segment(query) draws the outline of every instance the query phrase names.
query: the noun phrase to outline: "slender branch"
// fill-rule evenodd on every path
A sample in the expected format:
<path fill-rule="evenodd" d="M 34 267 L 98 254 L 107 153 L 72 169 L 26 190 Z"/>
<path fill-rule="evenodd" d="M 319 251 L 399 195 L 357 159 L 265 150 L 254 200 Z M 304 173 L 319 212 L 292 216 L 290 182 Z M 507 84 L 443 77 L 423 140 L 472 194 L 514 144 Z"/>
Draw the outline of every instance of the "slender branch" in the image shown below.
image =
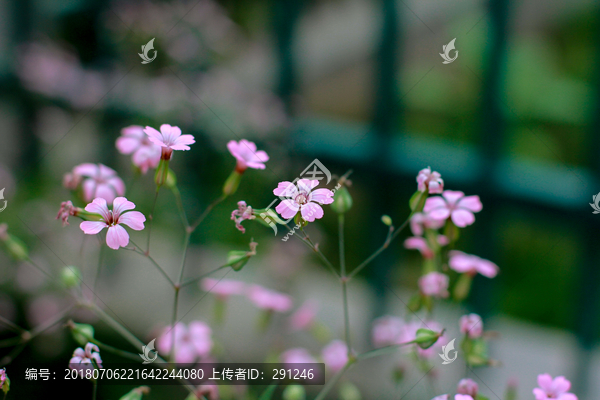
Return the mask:
<path fill-rule="evenodd" d="M 346 371 L 351 367 L 352 363 L 350 360 L 349 362 L 347 362 L 345 366 L 333 376 L 331 380 L 327 383 L 319 393 L 315 399 L 316 400 L 322 400 L 326 397 L 329 392 L 335 385 Z"/>
<path fill-rule="evenodd" d="M 97 396 L 97 390 L 98 382 L 97 380 L 93 380 L 93 395 L 92 400 L 96 400 Z"/>
<path fill-rule="evenodd" d="M 172 315 L 172 321 L 170 329 L 171 337 L 171 346 L 168 359 L 172 362 L 174 360 L 175 348 L 176 343 L 175 342 L 175 325 L 177 321 L 178 300 L 179 298 L 179 287 L 175 286 L 175 292 L 174 303 Z"/>
<path fill-rule="evenodd" d="M 154 213 L 160 189 L 160 186 L 157 186 L 156 193 L 154 199 L 152 208 L 150 213 L 148 216 L 149 221 L 148 222 L 148 231 L 147 244 L 147 248 L 146 253 L 149 254 L 150 248 L 150 243 L 152 228 L 153 221 L 154 217 Z"/>
<path fill-rule="evenodd" d="M 151 262 L 159 271 L 169 282 L 173 287 L 175 286 L 175 282 L 171 279 L 164 269 L 155 261 L 153 257 L 146 253 L 142 251 L 142 250 L 136 243 L 131 240 L 130 241 L 135 247 L 134 249 L 126 248 L 126 249 L 134 251 L 134 252 L 143 256 L 150 260 Z"/>
<path fill-rule="evenodd" d="M 190 226 L 184 209 L 182 200 L 180 192 L 176 185 L 175 186 L 171 188 L 174 195 L 176 199 L 176 201 L 181 219 L 183 224 L 186 229 L 187 230 Z"/>
<path fill-rule="evenodd" d="M 333 265 L 320 250 L 310 239 L 308 235 L 305 232 L 301 231 L 304 236 L 302 237 L 298 236 L 300 240 L 302 240 L 310 248 L 315 252 L 316 252 L 323 262 L 332 272 L 336 277 L 341 278 L 339 272 L 335 269 Z M 290 231 L 293 230 L 286 225 Z"/>
<path fill-rule="evenodd" d="M 352 355 L 351 345 L 348 299 L 347 292 L 347 282 L 345 260 L 345 250 L 344 245 L 345 241 L 344 236 L 344 227 L 345 219 L 344 214 L 338 214 L 339 242 L 340 262 L 341 280 L 343 296 L 344 328 L 345 326 L 345 339 L 347 347 L 348 357 Z"/>
<path fill-rule="evenodd" d="M 182 288 L 189 285 L 199 281 L 204 278 L 213 274 L 218 271 L 228 267 L 230 267 L 230 265 L 225 265 L 218 267 L 215 269 L 197 277 L 188 279 L 180 284 L 180 288 Z"/>
<path fill-rule="evenodd" d="M 195 231 L 195 230 L 206 217 L 210 212 L 216 206 L 220 203 L 227 198 L 227 195 L 223 194 L 219 197 L 209 205 L 195 223 L 192 224 L 188 229 L 192 231 L 191 232 Z"/>
<path fill-rule="evenodd" d="M 96 292 L 98 280 L 101 270 L 105 252 L 105 247 L 101 241 L 100 246 L 99 253 L 99 257 L 96 274 L 94 278 L 93 290 L 94 300 L 95 302 L 97 297 Z"/>
<path fill-rule="evenodd" d="M 0 322 L 4 323 L 6 325 L 10 328 L 17 332 L 21 333 L 26 331 L 26 330 L 17 325 L 8 319 L 0 315 Z"/>

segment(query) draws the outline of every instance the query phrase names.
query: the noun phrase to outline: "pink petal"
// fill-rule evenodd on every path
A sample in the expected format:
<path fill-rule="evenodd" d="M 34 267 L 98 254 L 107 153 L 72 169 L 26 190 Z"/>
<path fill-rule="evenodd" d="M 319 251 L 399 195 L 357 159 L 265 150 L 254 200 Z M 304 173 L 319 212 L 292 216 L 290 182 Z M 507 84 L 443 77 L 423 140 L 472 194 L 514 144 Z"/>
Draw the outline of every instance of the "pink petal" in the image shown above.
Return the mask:
<path fill-rule="evenodd" d="M 83 182 L 82 189 L 83 187 L 83 192 L 84 200 L 86 201 L 90 201 L 96 197 L 95 195 L 96 189 L 96 181 L 93 179 L 87 179 Z"/>
<path fill-rule="evenodd" d="M 98 164 L 99 168 L 99 177 L 105 179 L 107 179 L 117 175 L 116 171 L 111 168 L 106 166 L 103 164 Z"/>
<path fill-rule="evenodd" d="M 538 386 L 545 391 L 549 391 L 552 390 L 552 384 L 553 380 L 550 374 L 539 374 L 537 378 Z"/>
<path fill-rule="evenodd" d="M 476 268 L 477 270 L 480 274 L 489 278 L 492 278 L 496 276 L 498 272 L 499 267 L 498 269 L 497 265 L 487 260 L 485 260 L 481 259 L 479 263 L 477 264 Z M 568 390 L 567 388 L 565 391 Z M 570 382 L 569 385 L 570 387 Z"/>
<path fill-rule="evenodd" d="M 308 201 L 313 201 L 317 202 L 321 204 L 329 204 L 333 203 L 334 199 L 333 198 L 334 193 L 330 190 L 321 188 L 323 189 L 317 189 L 312 192 L 309 194 Z"/>
<path fill-rule="evenodd" d="M 182 135 L 176 138 L 175 140 L 175 144 L 180 145 L 189 145 L 195 143 L 195 139 L 193 135 L 185 134 L 187 135 Z"/>
<path fill-rule="evenodd" d="M 285 219 L 288 219 L 294 217 L 298 211 L 299 207 L 299 205 L 293 201 L 291 200 L 284 200 L 276 207 L 276 211 Z"/>
<path fill-rule="evenodd" d="M 195 361 L 197 357 L 196 356 L 195 350 L 191 343 L 183 342 L 177 342 L 175 348 L 175 361 L 180 364 L 184 364 L 191 363 Z"/>
<path fill-rule="evenodd" d="M 144 229 L 144 223 L 146 220 L 145 216 L 141 212 L 137 211 L 132 211 L 124 214 L 120 216 L 119 220 L 119 224 L 127 225 L 132 229 L 138 231 Z"/>
<path fill-rule="evenodd" d="M 105 221 L 109 219 L 109 213 L 106 200 L 103 198 L 95 198 L 92 202 L 87 205 L 86 205 L 85 209 L 87 212 L 100 214 Z"/>
<path fill-rule="evenodd" d="M 247 166 L 247 167 L 255 169 L 264 169 L 266 168 L 265 165 L 260 162 L 245 161 L 245 163 Z"/>
<path fill-rule="evenodd" d="M 301 214 L 303 219 L 309 222 L 313 222 L 315 219 L 319 219 L 323 217 L 324 212 L 321 206 L 312 202 L 310 202 L 302 206 L 301 210 Z"/>
<path fill-rule="evenodd" d="M 109 227 L 106 237 L 106 242 L 109 247 L 117 251 L 120 247 L 126 246 L 129 242 L 129 236 L 127 232 L 124 228 L 119 225 L 116 225 Z"/>
<path fill-rule="evenodd" d="M 125 211 L 134 209 L 135 208 L 135 204 L 133 202 L 129 201 L 124 197 L 117 197 L 113 202 L 113 214 L 116 219 L 118 219 L 119 215 Z"/>
<path fill-rule="evenodd" d="M 121 196 L 125 194 L 125 185 L 121 178 L 117 177 L 114 177 L 107 180 L 107 184 L 108 184 L 113 187 L 114 190 L 117 194 Z"/>
<path fill-rule="evenodd" d="M 112 203 L 114 199 L 116 196 L 115 190 L 112 186 L 108 184 L 103 183 L 97 185 L 94 195 L 96 197 L 105 199 L 108 203 Z"/>
<path fill-rule="evenodd" d="M 196 353 L 200 356 L 204 356 L 208 354 L 212 347 L 211 333 L 211 329 L 205 324 L 199 321 L 194 321 L 189 324 L 189 334 L 191 338 L 192 344 L 195 349 Z"/>
<path fill-rule="evenodd" d="M 97 176 L 99 172 L 99 168 L 97 164 L 89 163 L 85 163 L 79 165 L 74 168 L 73 172 L 78 175 L 89 177 L 93 177 Z"/>
<path fill-rule="evenodd" d="M 571 393 L 567 393 L 560 395 L 557 400 L 578 400 L 577 396 Z"/>
<path fill-rule="evenodd" d="M 440 220 L 442 221 L 446 219 L 450 216 L 450 210 L 446 208 L 437 208 L 428 212 L 428 216 L 432 219 L 436 220 Z"/>
<path fill-rule="evenodd" d="M 80 229 L 86 234 L 90 234 L 90 235 L 99 233 L 103 228 L 107 227 L 106 223 L 102 221 L 83 221 L 80 225 Z"/>
<path fill-rule="evenodd" d="M 452 212 L 451 217 L 453 223 L 458 227 L 465 227 L 472 224 L 475 220 L 473 213 L 467 210 L 457 209 Z"/>
<path fill-rule="evenodd" d="M 125 154 L 130 154 L 134 152 L 140 145 L 140 140 L 136 138 L 124 136 L 122 136 L 117 139 L 116 143 L 116 147 L 120 153 Z"/>
<path fill-rule="evenodd" d="M 234 140 L 232 140 L 227 143 L 227 147 L 229 151 L 233 156 L 237 158 L 239 154 L 238 145 L 238 143 Z"/>
<path fill-rule="evenodd" d="M 571 383 L 563 376 L 559 376 L 555 378 L 554 379 L 552 385 L 553 389 L 558 393 L 563 393 L 568 392 L 571 386 Z"/>
<path fill-rule="evenodd" d="M 138 125 L 132 125 L 121 129 L 121 135 L 124 136 L 135 138 L 139 139 L 141 141 L 145 136 L 143 127 Z"/>
<path fill-rule="evenodd" d="M 291 182 L 288 181 L 278 182 L 278 186 L 277 188 L 273 190 L 273 192 L 276 196 L 289 197 L 294 197 L 298 192 L 295 185 Z"/>
<path fill-rule="evenodd" d="M 163 124 L 160 128 L 161 132 L 165 132 L 163 130 L 163 126 L 169 127 L 167 130 L 169 137 L 173 140 L 175 140 L 182 135 L 180 134 L 182 133 L 180 128 L 176 126 L 171 126 L 167 124 Z"/>
<path fill-rule="evenodd" d="M 245 139 L 241 139 L 239 143 L 240 148 L 249 150 L 252 153 L 256 153 L 257 149 L 256 144 L 253 142 L 249 141 Z"/>
<path fill-rule="evenodd" d="M 160 146 L 164 146 L 163 138 L 162 134 L 155 129 L 147 125 L 144 131 L 148 136 L 149 140 L 156 144 Z"/>
<path fill-rule="evenodd" d="M 478 195 L 473 195 L 472 196 L 468 196 L 463 198 L 459 201 L 457 206 L 461 208 L 466 209 L 473 212 L 478 212 L 482 210 L 482 204 Z"/>
<path fill-rule="evenodd" d="M 447 208 L 447 204 L 445 200 L 441 197 L 437 196 L 433 196 L 435 197 L 430 197 L 426 200 L 423 211 L 427 213 L 434 209 L 443 208 Z"/>
<path fill-rule="evenodd" d="M 548 398 L 546 392 L 541 389 L 537 388 L 535 388 L 533 389 L 533 393 L 534 395 L 536 400 L 547 400 Z"/>
<path fill-rule="evenodd" d="M 463 197 L 464 197 L 464 193 L 461 191 L 455 191 L 447 190 L 442 193 L 442 195 L 447 201 L 450 205 L 455 205 L 457 201 Z"/>
<path fill-rule="evenodd" d="M 268 161 L 269 160 L 269 156 L 268 155 L 265 151 L 261 150 L 260 151 L 256 151 L 254 154 L 255 158 L 256 161 L 261 162 L 263 163 Z"/>
<path fill-rule="evenodd" d="M 301 179 L 297 181 L 298 190 L 302 192 L 308 193 L 314 188 L 319 185 L 319 180 Z"/>

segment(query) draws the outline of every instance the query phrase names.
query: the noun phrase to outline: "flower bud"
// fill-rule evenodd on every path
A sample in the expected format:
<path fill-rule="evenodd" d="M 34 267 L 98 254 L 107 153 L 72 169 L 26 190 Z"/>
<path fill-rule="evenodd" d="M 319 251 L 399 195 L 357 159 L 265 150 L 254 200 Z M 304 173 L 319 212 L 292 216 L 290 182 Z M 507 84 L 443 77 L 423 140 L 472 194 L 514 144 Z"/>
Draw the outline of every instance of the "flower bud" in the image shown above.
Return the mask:
<path fill-rule="evenodd" d="M 166 180 L 165 183 L 167 187 L 171 189 L 177 186 L 177 179 L 175 174 L 173 170 L 169 168 L 167 174 Z"/>
<path fill-rule="evenodd" d="M 345 382 L 340 385 L 339 394 L 339 398 L 342 400 L 361 400 L 362 396 L 359 390 L 353 383 L 349 382 Z"/>
<path fill-rule="evenodd" d="M 228 253 L 227 266 L 231 266 L 235 271 L 241 270 L 252 256 L 256 255 L 256 249 L 257 243 L 251 241 L 250 246 L 250 251 L 245 251 L 233 250 Z"/>
<path fill-rule="evenodd" d="M 155 182 L 158 188 L 159 187 L 160 187 L 167 182 L 168 175 L 169 171 L 169 159 L 164 159 L 162 157 L 157 167 L 155 174 Z"/>
<path fill-rule="evenodd" d="M 349 192 L 345 186 L 343 186 L 337 190 L 334 195 L 334 201 L 331 205 L 331 207 L 335 212 L 339 214 L 343 214 L 350 210 L 352 206 L 353 202 L 352 198 Z"/>
<path fill-rule="evenodd" d="M 284 400 L 305 400 L 306 396 L 306 392 L 303 386 L 299 385 L 288 385 L 284 390 L 282 396 Z"/>
<path fill-rule="evenodd" d="M 77 287 L 82 280 L 82 276 L 80 271 L 77 267 L 73 266 L 67 266 L 62 269 L 60 273 L 60 279 L 64 286 L 68 288 Z"/>
<path fill-rule="evenodd" d="M 120 398 L 120 400 L 141 400 L 143 395 L 145 394 L 149 394 L 150 390 L 151 389 L 147 386 L 141 386 L 139 387 L 134 389 L 129 392 Z"/>
<path fill-rule="evenodd" d="M 468 297 L 471 287 L 473 276 L 467 273 L 462 273 L 459 277 L 454 287 L 453 294 L 454 299 L 459 302 L 464 300 Z"/>
<path fill-rule="evenodd" d="M 471 366 L 474 367 L 484 366 L 489 364 L 491 360 L 489 359 L 488 352 L 487 344 L 483 338 L 472 339 L 467 337 L 463 342 L 462 347 L 465 351 L 467 363 Z"/>
<path fill-rule="evenodd" d="M 427 198 L 427 191 L 423 192 L 417 190 L 411 197 L 409 201 L 409 205 L 411 210 L 415 213 L 422 212 L 424 206 Z"/>
<path fill-rule="evenodd" d="M 471 396 L 474 400 L 477 396 L 478 390 L 478 384 L 474 381 L 470 379 L 466 378 L 460 380 L 457 386 L 457 393 Z"/>
<path fill-rule="evenodd" d="M 383 223 L 388 226 L 391 226 L 393 222 L 391 218 L 387 215 L 383 215 L 381 218 L 382 223 Z"/>
<path fill-rule="evenodd" d="M 86 324 L 82 324 L 74 323 L 73 321 L 69 321 L 68 324 L 71 329 L 74 339 L 79 345 L 84 346 L 94 338 L 94 329 L 92 325 Z"/>
<path fill-rule="evenodd" d="M 0 242 L 4 243 L 5 250 L 14 260 L 19 261 L 25 261 L 29 259 L 29 255 L 28 250 L 24 242 L 23 242 L 18 238 L 8 233 L 8 225 L 4 223 L 0 225 Z"/>
<path fill-rule="evenodd" d="M 223 194 L 227 196 L 234 194 L 237 190 L 240 183 L 241 182 L 242 174 L 236 170 L 234 170 L 227 179 L 223 187 Z"/>
<path fill-rule="evenodd" d="M 414 341 L 419 347 L 423 349 L 427 349 L 434 345 L 442 334 L 437 332 L 427 329 L 422 328 L 417 330 L 416 337 Z"/>

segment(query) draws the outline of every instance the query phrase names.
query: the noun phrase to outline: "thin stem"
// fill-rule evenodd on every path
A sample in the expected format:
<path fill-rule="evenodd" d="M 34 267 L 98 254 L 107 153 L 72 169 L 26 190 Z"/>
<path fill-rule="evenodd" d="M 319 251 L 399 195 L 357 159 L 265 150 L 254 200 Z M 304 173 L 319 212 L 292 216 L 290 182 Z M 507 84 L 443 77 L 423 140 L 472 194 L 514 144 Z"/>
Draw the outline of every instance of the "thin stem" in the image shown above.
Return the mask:
<path fill-rule="evenodd" d="M 351 279 L 363 269 L 372 261 L 382 252 L 386 249 L 389 245 L 403 230 L 408 224 L 412 215 L 412 212 L 411 214 L 398 229 L 394 230 L 391 226 L 385 241 L 381 247 L 379 248 L 370 256 L 362 263 L 353 270 L 348 276 L 348 280 Z"/>
<path fill-rule="evenodd" d="M 0 315 L 0 322 L 4 323 L 6 325 L 10 328 L 17 332 L 21 333 L 26 331 L 26 330 L 17 325 L 8 319 Z"/>
<path fill-rule="evenodd" d="M 149 254 L 150 248 L 150 243 L 154 213 L 160 189 L 160 186 L 157 186 L 156 193 L 154 199 L 152 208 L 150 213 L 148 217 L 149 221 L 148 222 L 148 228 L 147 247 L 146 254 Z"/>
<path fill-rule="evenodd" d="M 93 395 L 92 400 L 96 400 L 97 392 L 97 387 L 98 383 L 97 380 L 93 380 Z"/>
<path fill-rule="evenodd" d="M 347 347 L 348 356 L 350 357 L 352 353 L 351 348 L 350 326 L 349 319 L 349 312 L 347 290 L 347 283 L 345 261 L 345 250 L 344 245 L 345 241 L 344 236 L 344 227 L 345 219 L 344 214 L 339 214 L 338 217 L 339 239 L 340 264 L 341 276 L 341 280 L 343 296 L 344 328 L 345 326 L 345 339 Z"/>
<path fill-rule="evenodd" d="M 172 187 L 172 191 L 176 199 L 176 201 L 181 219 L 183 224 L 186 229 L 190 226 L 184 209 L 182 200 L 180 192 L 176 185 Z"/>
<path fill-rule="evenodd" d="M 200 224 L 203 221 L 213 208 L 227 198 L 227 195 L 223 194 L 219 197 L 209 205 L 195 223 L 193 223 L 189 229 L 190 229 L 192 233 Z"/>
<path fill-rule="evenodd" d="M 304 236 L 302 237 L 298 236 L 299 239 L 315 252 L 317 253 L 323 262 L 334 275 L 339 278 L 341 277 L 338 271 L 334 267 L 333 265 L 320 250 L 310 239 L 304 231 L 300 231 Z M 292 229 L 286 224 L 286 226 L 291 233 Z"/>
<path fill-rule="evenodd" d="M 107 345 L 98 341 L 94 339 L 90 339 L 91 342 L 97 345 L 102 350 L 107 351 L 122 357 L 137 361 L 141 361 L 139 355 L 113 347 L 114 346 Z"/>
<path fill-rule="evenodd" d="M 132 249 L 126 248 L 133 251 L 145 257 L 151 261 L 151 262 L 159 271 L 169 282 L 173 287 L 175 286 L 175 282 L 171 279 L 164 269 L 156 262 L 151 255 L 144 252 L 143 252 L 141 248 L 134 242 L 131 239 L 130 241 L 135 247 L 135 249 Z"/>
<path fill-rule="evenodd" d="M 346 371 L 351 367 L 352 363 L 350 360 L 349 362 L 347 362 L 345 366 L 333 376 L 331 380 L 327 383 L 319 393 L 315 400 L 321 400 L 325 398 L 329 392 L 335 385 Z"/>
<path fill-rule="evenodd" d="M 177 318 L 177 314 L 179 294 L 179 287 L 175 287 L 175 294 L 173 310 L 172 315 L 172 321 L 170 329 L 171 331 L 171 346 L 168 359 L 173 362 L 174 361 L 175 347 L 175 326 Z"/>
<path fill-rule="evenodd" d="M 105 247 L 102 242 L 100 242 L 99 257 L 96 274 L 94 278 L 93 291 L 94 298 L 94 302 L 95 302 L 97 297 L 96 294 L 97 285 L 102 266 L 103 261 L 105 252 Z"/>
<path fill-rule="evenodd" d="M 188 279 L 180 284 L 180 288 L 182 288 L 189 285 L 199 281 L 204 278 L 213 274 L 218 271 L 228 267 L 230 267 L 230 265 L 225 265 L 218 267 L 215 269 L 197 277 Z"/>

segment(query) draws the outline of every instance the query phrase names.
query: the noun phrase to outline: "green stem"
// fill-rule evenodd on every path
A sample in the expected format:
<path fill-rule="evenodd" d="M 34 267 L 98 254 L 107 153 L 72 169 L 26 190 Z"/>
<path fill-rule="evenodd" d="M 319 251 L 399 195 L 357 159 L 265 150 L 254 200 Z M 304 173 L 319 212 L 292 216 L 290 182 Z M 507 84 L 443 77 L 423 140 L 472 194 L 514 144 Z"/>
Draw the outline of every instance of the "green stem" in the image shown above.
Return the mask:
<path fill-rule="evenodd" d="M 304 231 L 300 231 L 304 236 L 302 237 L 298 236 L 299 239 L 315 252 L 316 252 L 323 262 L 328 268 L 336 277 L 341 278 L 339 272 L 335 269 L 333 265 L 320 250 L 310 239 Z M 288 225 L 284 225 L 289 229 L 287 230 L 293 231 Z"/>
<path fill-rule="evenodd" d="M 156 193 L 154 199 L 152 208 L 150 213 L 148 217 L 149 221 L 148 222 L 148 228 L 147 247 L 146 254 L 149 254 L 150 248 L 150 243 L 154 213 L 160 189 L 160 186 L 157 186 Z"/>
<path fill-rule="evenodd" d="M 412 215 L 412 212 L 401 226 L 396 230 L 391 226 L 384 244 L 379 248 L 370 256 L 362 263 L 353 270 L 348 276 L 348 280 L 351 279 L 363 269 L 372 261 L 382 252 L 386 249 L 389 245 L 404 229 L 408 224 Z"/>
<path fill-rule="evenodd" d="M 27 331 L 6 318 L 0 315 L 0 322 L 4 323 L 6 325 L 10 328 L 17 332 L 21 333 Z"/>
<path fill-rule="evenodd" d="M 146 254 L 136 243 L 131 240 L 129 241 L 137 248 L 135 249 L 129 249 L 147 258 L 169 282 L 173 287 L 175 286 L 175 282 L 170 278 L 166 272 L 153 258 L 150 254 Z"/>
<path fill-rule="evenodd" d="M 329 392 L 335 385 L 346 371 L 350 368 L 353 363 L 353 362 L 349 361 L 342 369 L 335 374 L 329 382 L 327 382 L 323 388 L 319 393 L 315 399 L 316 400 L 322 400 L 326 397 Z"/>
<path fill-rule="evenodd" d="M 230 265 L 223 265 L 211 271 L 197 277 L 189 279 L 181 283 L 180 288 L 182 288 L 189 285 L 199 281 L 204 278 L 213 274 L 216 272 L 225 268 L 230 267 Z"/>
<path fill-rule="evenodd" d="M 175 286 L 175 294 L 173 310 L 172 315 L 172 321 L 170 329 L 171 337 L 171 346 L 168 359 L 172 362 L 174 362 L 175 346 L 175 326 L 177 318 L 178 301 L 179 295 L 179 287 Z"/>
<path fill-rule="evenodd" d="M 343 296 L 344 328 L 345 326 L 345 339 L 347 347 L 348 357 L 350 357 L 352 353 L 351 348 L 350 327 L 349 318 L 349 312 L 347 290 L 347 282 L 345 260 L 345 250 L 344 246 L 345 242 L 344 235 L 344 227 L 345 219 L 344 214 L 339 214 L 338 217 L 339 239 L 340 264 L 341 276 L 341 280 Z"/>
<path fill-rule="evenodd" d="M 209 205 L 198 219 L 194 224 L 192 224 L 190 228 L 191 232 L 195 231 L 195 230 L 206 217 L 214 207 L 220 203 L 227 198 L 227 195 L 223 194 L 219 197 Z"/>
<path fill-rule="evenodd" d="M 92 400 L 96 400 L 97 396 L 97 380 L 93 380 L 93 395 Z"/>
<path fill-rule="evenodd" d="M 182 200 L 180 192 L 176 185 L 175 186 L 171 188 L 171 189 L 176 199 L 176 201 L 181 219 L 183 224 L 186 229 L 187 230 L 190 226 L 184 209 Z"/>
<path fill-rule="evenodd" d="M 96 274 L 94 278 L 93 291 L 93 297 L 94 295 L 93 301 L 95 302 L 97 297 L 96 295 L 97 285 L 102 266 L 103 261 L 105 252 L 105 247 L 101 241 L 100 246 L 99 253 L 99 257 Z"/>

